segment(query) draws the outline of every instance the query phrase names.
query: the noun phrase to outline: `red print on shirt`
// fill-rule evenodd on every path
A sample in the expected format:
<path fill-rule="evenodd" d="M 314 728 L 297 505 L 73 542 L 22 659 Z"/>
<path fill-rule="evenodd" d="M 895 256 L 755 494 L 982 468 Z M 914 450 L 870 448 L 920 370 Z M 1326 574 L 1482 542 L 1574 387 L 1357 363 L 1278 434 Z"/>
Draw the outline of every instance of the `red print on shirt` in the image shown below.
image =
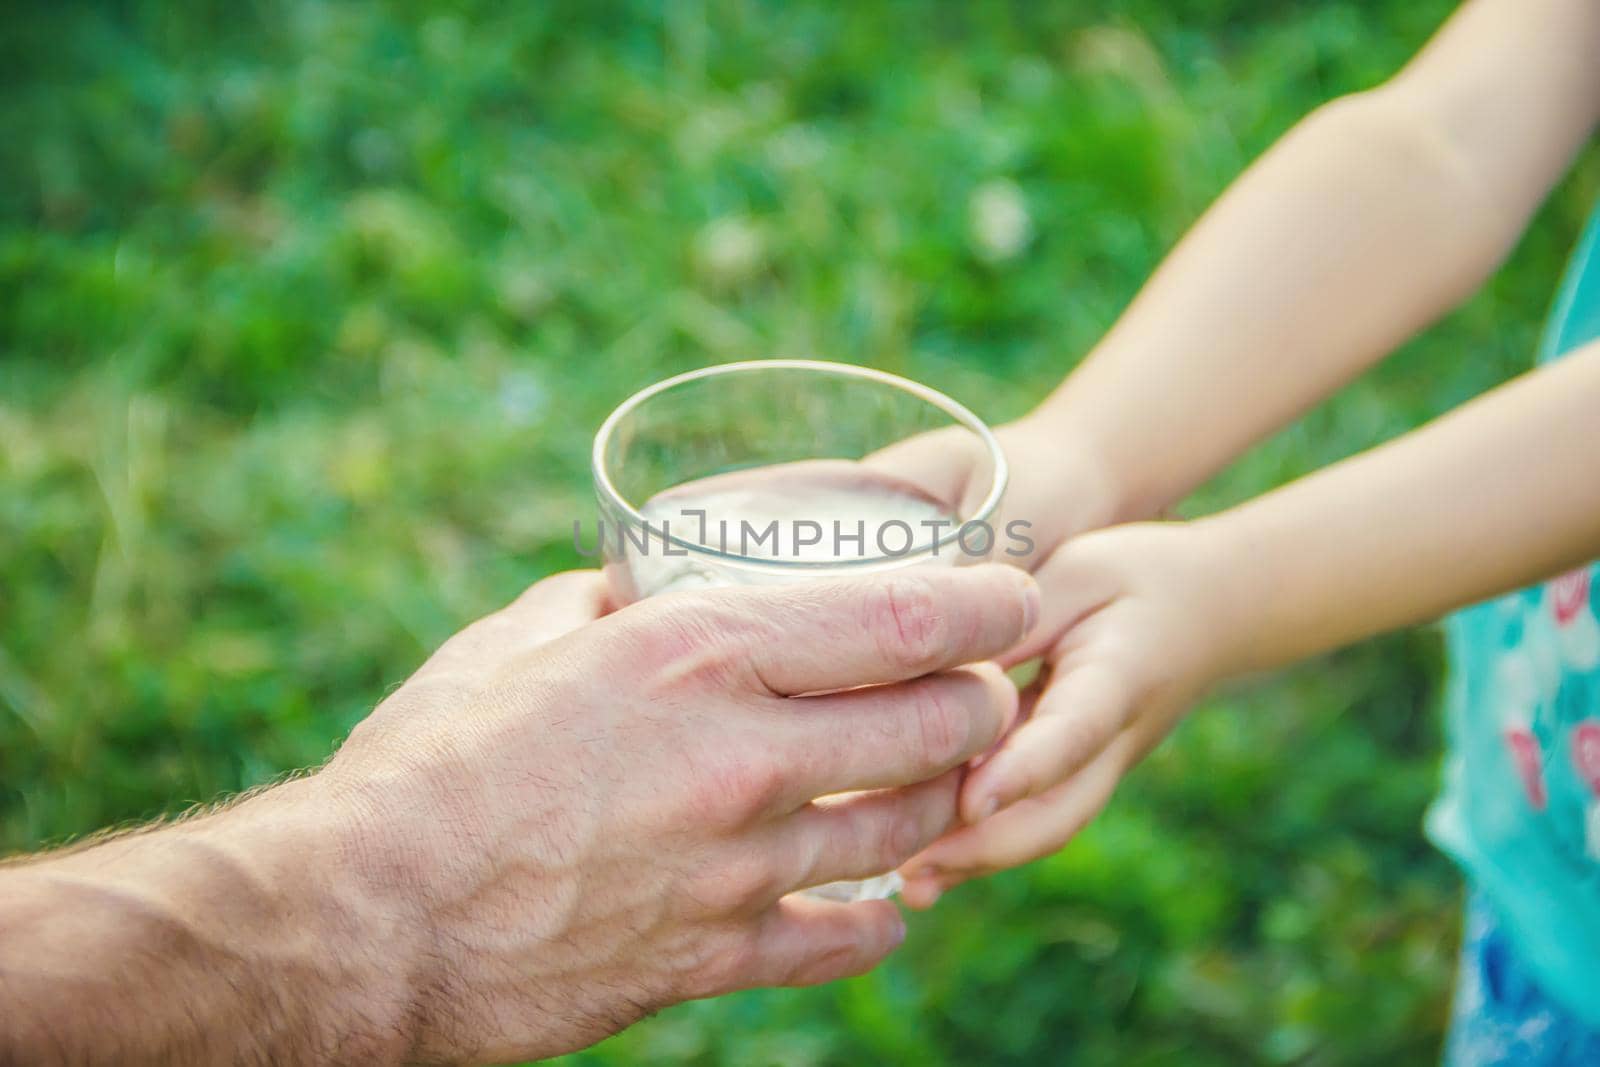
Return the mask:
<path fill-rule="evenodd" d="M 1564 626 L 1573 622 L 1588 605 L 1589 601 L 1591 574 L 1587 566 L 1554 578 L 1549 584 L 1554 615 L 1558 624 Z"/>
<path fill-rule="evenodd" d="M 1571 741 L 1572 759 L 1579 773 L 1596 796 L 1600 796 L 1600 720 L 1588 719 L 1576 725 L 1572 730 Z"/>
<path fill-rule="evenodd" d="M 1542 760 L 1539 742 L 1528 727 L 1520 725 L 1507 726 L 1504 732 L 1505 741 L 1510 750 L 1529 803 L 1537 811 L 1544 811 L 1548 798 L 1542 770 Z"/>

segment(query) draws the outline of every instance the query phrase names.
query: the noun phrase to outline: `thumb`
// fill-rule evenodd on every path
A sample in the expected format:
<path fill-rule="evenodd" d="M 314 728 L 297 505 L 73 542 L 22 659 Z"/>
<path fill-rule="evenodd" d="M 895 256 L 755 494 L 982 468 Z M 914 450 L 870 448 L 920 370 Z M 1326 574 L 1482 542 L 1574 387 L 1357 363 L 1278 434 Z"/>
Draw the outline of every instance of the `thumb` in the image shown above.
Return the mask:
<path fill-rule="evenodd" d="M 1129 719 L 1130 701 L 1124 684 L 1112 671 L 1099 665 L 1089 664 L 1057 675 L 1039 699 L 1031 719 L 1014 731 L 1001 748 L 972 773 L 963 789 L 960 808 L 964 821 L 976 823 L 1019 801 L 1046 792 L 1085 766 L 1118 735 Z"/>
<path fill-rule="evenodd" d="M 500 669 L 537 650 L 541 646 L 603 615 L 609 606 L 605 580 L 599 571 L 570 571 L 545 578 L 528 588 L 507 606 L 477 620 L 450 637 L 417 672 L 418 676 Z"/>

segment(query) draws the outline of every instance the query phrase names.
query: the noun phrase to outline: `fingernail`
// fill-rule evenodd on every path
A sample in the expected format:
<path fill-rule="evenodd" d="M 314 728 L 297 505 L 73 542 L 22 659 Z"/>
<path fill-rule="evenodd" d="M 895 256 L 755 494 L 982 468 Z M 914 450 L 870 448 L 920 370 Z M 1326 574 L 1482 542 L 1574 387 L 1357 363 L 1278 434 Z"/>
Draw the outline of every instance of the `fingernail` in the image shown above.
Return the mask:
<path fill-rule="evenodd" d="M 983 801 L 979 811 L 979 821 L 985 820 L 996 814 L 1000 807 L 1000 798 L 995 795 L 991 795 Z"/>
<path fill-rule="evenodd" d="M 1038 585 L 1032 579 L 1028 579 L 1024 594 L 1024 634 L 1030 633 L 1038 621 L 1040 612 L 1041 600 L 1041 595 Z"/>
<path fill-rule="evenodd" d="M 898 947 L 905 941 L 907 934 L 907 926 L 903 916 L 896 912 L 895 925 L 891 931 L 891 947 Z"/>
<path fill-rule="evenodd" d="M 929 908 L 933 907 L 943 895 L 943 889 L 938 886 L 934 886 L 929 892 L 925 906 Z"/>

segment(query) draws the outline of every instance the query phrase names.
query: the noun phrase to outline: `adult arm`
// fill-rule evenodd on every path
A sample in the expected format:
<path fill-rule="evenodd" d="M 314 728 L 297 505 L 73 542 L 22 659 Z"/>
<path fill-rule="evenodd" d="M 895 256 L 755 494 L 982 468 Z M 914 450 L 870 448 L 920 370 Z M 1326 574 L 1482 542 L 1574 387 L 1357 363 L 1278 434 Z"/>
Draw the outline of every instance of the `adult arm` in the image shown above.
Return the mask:
<path fill-rule="evenodd" d="M 384 902 L 350 862 L 363 846 L 361 821 L 338 809 L 313 780 L 292 781 L 215 814 L 0 868 L 0 1064 L 396 1062 L 404 1051 L 409 977 L 404 962 L 422 954 L 422 930 Z"/>
<path fill-rule="evenodd" d="M 952 823 L 961 763 L 997 739 L 1015 712 L 1015 692 L 995 668 L 961 668 L 1016 643 L 1039 610 L 1032 580 L 1006 567 L 888 575 L 878 580 L 673 594 L 631 606 L 545 644 L 552 621 L 594 616 L 602 595 L 595 575 L 565 575 L 537 585 L 515 604 L 460 633 L 354 731 L 327 767 L 211 815 L 0 868 L 0 1064 L 494 1062 L 555 1054 L 585 1046 L 674 1001 L 746 987 L 820 982 L 870 969 L 905 932 L 892 902 L 846 904 L 789 895 L 793 889 L 889 871 Z"/>

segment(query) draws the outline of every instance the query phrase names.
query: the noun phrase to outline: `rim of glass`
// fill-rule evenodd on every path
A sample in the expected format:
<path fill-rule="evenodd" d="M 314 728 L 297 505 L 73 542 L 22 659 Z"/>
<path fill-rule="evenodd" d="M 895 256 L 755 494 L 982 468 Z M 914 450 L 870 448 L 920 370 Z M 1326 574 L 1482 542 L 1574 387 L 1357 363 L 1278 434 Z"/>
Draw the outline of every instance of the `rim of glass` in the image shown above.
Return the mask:
<path fill-rule="evenodd" d="M 604 457 L 606 447 L 621 422 L 650 399 L 683 385 L 713 377 L 763 370 L 799 370 L 870 381 L 906 392 L 943 412 L 979 438 L 990 456 L 993 471 L 989 491 L 971 516 L 965 517 L 944 536 L 899 554 L 832 560 L 803 560 L 744 555 L 682 539 L 665 528 L 654 531 L 677 547 L 722 561 L 775 570 L 828 570 L 912 562 L 956 542 L 968 522 L 985 522 L 995 513 L 1010 477 L 1005 454 L 991 429 L 966 406 L 934 388 L 891 373 L 847 363 L 802 359 L 747 360 L 715 365 L 668 377 L 633 394 L 616 407 L 597 430 L 590 457 L 595 486 L 608 504 L 625 513 L 633 521 L 644 525 L 650 521 L 618 491 L 608 472 Z"/>

